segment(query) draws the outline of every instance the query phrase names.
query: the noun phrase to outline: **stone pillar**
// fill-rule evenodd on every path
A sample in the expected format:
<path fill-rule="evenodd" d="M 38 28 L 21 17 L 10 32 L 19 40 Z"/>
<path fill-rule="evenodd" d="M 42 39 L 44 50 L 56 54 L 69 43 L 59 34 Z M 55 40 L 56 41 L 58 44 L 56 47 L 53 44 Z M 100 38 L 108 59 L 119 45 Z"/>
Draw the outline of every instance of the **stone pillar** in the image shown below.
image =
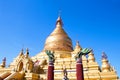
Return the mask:
<path fill-rule="evenodd" d="M 80 58 L 77 60 L 76 67 L 76 74 L 77 80 L 84 80 L 84 78 L 83 67 L 82 62 L 82 58 Z"/>
<path fill-rule="evenodd" d="M 54 63 L 53 62 L 49 62 L 48 71 L 47 76 L 47 80 L 54 80 Z"/>

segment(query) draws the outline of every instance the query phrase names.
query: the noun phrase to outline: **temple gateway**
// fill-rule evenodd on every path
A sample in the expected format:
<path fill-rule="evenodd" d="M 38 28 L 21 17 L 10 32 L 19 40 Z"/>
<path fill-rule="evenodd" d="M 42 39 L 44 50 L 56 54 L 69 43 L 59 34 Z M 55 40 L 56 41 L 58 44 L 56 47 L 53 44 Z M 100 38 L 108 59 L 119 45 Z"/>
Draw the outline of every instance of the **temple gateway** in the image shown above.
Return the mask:
<path fill-rule="evenodd" d="M 56 26 L 52 33 L 48 36 L 46 40 L 44 45 L 44 49 L 39 53 L 32 57 L 29 56 L 29 51 L 27 48 L 25 53 L 23 53 L 23 50 L 21 50 L 17 57 L 10 63 L 9 67 L 6 67 L 6 61 L 5 57 L 0 65 L 0 80 L 50 80 L 49 77 L 52 77 L 53 79 L 54 80 L 77 80 L 77 75 L 75 74 L 79 74 L 79 72 L 83 71 L 83 76 L 84 80 L 118 80 L 118 76 L 115 69 L 110 65 L 106 55 L 105 53 L 102 53 L 101 65 L 98 64 L 95 60 L 94 54 L 93 51 L 90 51 L 90 52 L 86 58 L 86 55 L 82 55 L 81 59 L 83 67 L 81 70 L 77 70 L 76 72 L 76 65 L 77 63 L 75 58 L 78 53 L 83 49 L 80 45 L 79 42 L 76 42 L 76 46 L 73 48 L 71 39 L 64 30 L 62 26 L 63 24 L 61 17 L 59 16 L 56 22 Z M 49 74 L 50 70 L 49 72 L 48 66 L 50 66 L 51 65 L 55 67 L 49 69 L 53 70 L 53 71 L 54 74 Z M 54 62 L 50 64 L 50 60 Z M 47 51 L 48 55 L 46 53 Z M 54 59 L 51 58 L 54 57 Z M 50 55 L 51 54 L 53 55 Z"/>

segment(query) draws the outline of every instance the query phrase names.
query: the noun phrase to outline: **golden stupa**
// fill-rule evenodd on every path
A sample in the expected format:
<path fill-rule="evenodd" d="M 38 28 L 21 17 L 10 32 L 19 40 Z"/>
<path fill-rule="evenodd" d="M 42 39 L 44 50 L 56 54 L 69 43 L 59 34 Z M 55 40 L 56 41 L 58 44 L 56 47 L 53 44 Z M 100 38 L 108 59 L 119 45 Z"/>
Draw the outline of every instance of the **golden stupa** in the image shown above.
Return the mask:
<path fill-rule="evenodd" d="M 68 78 L 71 80 L 76 80 L 76 62 L 74 58 L 75 54 L 81 50 L 82 48 L 79 43 L 80 42 L 77 42 L 75 47 L 73 50 L 72 42 L 70 38 L 64 30 L 62 26 L 63 24 L 61 17 L 59 16 L 56 22 L 56 26 L 54 30 L 48 37 L 46 40 L 44 47 L 44 49 L 39 53 L 35 56 L 31 57 L 29 55 L 29 50 L 27 49 L 25 54 L 23 53 L 23 49 L 8 67 L 5 67 L 6 60 L 4 59 L 1 65 L 0 66 L 0 80 L 45 80 L 47 79 L 48 61 L 48 57 L 45 52 L 45 50 L 49 50 L 54 51 L 55 60 L 54 67 L 55 67 L 54 74 L 54 79 L 57 80 L 62 80 L 64 76 L 63 73 L 63 69 L 66 68 L 68 74 Z M 84 56 L 82 56 L 82 60 L 84 73 L 84 80 L 118 80 L 118 77 L 116 72 L 114 68 L 110 65 L 108 60 L 107 58 L 103 58 L 101 61 L 102 63 L 101 68 L 95 60 L 94 54 L 92 51 L 89 55 L 88 53 L 88 57 Z"/>
<path fill-rule="evenodd" d="M 44 49 L 48 50 L 61 51 L 69 51 L 69 52 L 73 51 L 72 45 L 72 41 L 71 40 L 68 36 L 66 32 L 63 30 L 62 25 L 63 24 L 61 18 L 62 17 L 58 17 L 56 24 L 56 28 L 55 29 L 46 40 Z"/>

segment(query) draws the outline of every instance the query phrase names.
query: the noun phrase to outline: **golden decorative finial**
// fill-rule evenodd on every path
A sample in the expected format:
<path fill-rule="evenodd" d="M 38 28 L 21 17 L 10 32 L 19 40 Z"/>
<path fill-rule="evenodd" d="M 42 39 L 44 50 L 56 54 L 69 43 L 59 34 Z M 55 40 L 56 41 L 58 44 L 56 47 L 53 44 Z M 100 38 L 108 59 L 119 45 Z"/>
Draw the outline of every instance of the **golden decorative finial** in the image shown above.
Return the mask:
<path fill-rule="evenodd" d="M 79 41 L 77 41 L 76 44 L 76 46 L 80 46 L 79 43 Z"/>
<path fill-rule="evenodd" d="M 4 57 L 2 61 L 2 64 L 0 64 L 0 67 L 3 67 L 3 69 L 6 65 L 6 57 Z"/>
<path fill-rule="evenodd" d="M 56 25 L 59 25 L 55 27 L 59 27 L 58 26 L 62 27 L 63 23 L 61 17 L 61 11 L 59 11 L 57 20 Z"/>
<path fill-rule="evenodd" d="M 110 70 L 110 65 L 107 59 L 107 54 L 106 56 L 105 52 L 102 52 L 102 72 L 109 72 Z"/>
<path fill-rule="evenodd" d="M 21 56 L 23 55 L 23 51 L 24 51 L 22 47 L 20 54 L 18 55 Z"/>
<path fill-rule="evenodd" d="M 75 50 L 74 48 L 75 53 L 81 51 L 82 49 L 79 43 L 79 41 L 76 42 Z"/>
<path fill-rule="evenodd" d="M 107 61 L 107 56 L 104 51 L 103 53 L 102 51 L 102 59 L 106 59 Z"/>
<path fill-rule="evenodd" d="M 29 52 L 29 49 L 27 47 L 26 52 Z"/>
<path fill-rule="evenodd" d="M 92 50 L 88 55 L 88 61 L 89 63 L 94 62 L 95 62 L 95 58 Z"/>
<path fill-rule="evenodd" d="M 25 54 L 27 58 L 29 55 L 29 50 L 30 49 L 26 48 L 26 54 Z"/>

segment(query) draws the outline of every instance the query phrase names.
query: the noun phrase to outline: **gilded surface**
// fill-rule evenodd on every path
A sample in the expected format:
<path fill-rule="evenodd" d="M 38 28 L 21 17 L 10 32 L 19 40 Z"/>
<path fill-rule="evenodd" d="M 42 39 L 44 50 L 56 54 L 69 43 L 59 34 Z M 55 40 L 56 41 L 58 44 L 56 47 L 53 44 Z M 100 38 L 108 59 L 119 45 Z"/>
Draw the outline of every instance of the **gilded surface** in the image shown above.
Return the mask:
<path fill-rule="evenodd" d="M 44 50 L 49 50 L 58 51 L 62 51 L 60 50 L 65 51 L 73 51 L 72 42 L 70 38 L 68 37 L 67 33 L 63 30 L 62 25 L 62 21 L 60 17 L 58 17 L 56 24 L 56 28 L 54 30 L 46 40 L 44 48 Z"/>

